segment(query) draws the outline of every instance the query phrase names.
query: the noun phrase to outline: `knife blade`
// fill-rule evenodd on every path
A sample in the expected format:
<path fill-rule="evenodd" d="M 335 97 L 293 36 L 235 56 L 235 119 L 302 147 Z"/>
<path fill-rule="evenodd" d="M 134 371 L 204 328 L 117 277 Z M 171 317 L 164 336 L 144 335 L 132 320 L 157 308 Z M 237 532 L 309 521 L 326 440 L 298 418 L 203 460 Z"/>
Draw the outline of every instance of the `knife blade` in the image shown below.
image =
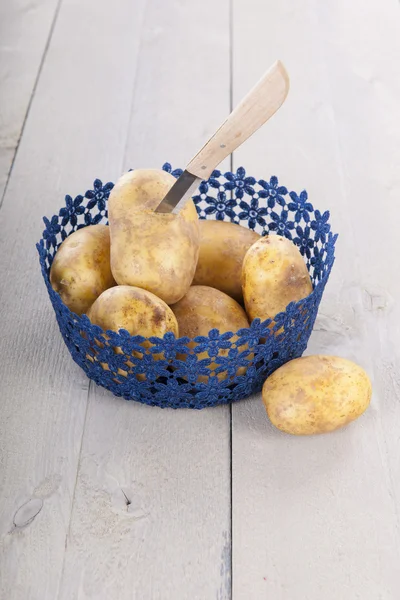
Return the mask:
<path fill-rule="evenodd" d="M 157 208 L 155 212 L 166 213 L 173 212 L 174 214 L 178 213 L 192 196 L 200 184 L 202 179 L 185 170 L 176 181 Z"/>
<path fill-rule="evenodd" d="M 183 207 L 198 187 L 202 180 L 209 178 L 216 167 L 266 122 L 278 110 L 285 100 L 289 90 L 289 78 L 285 68 L 281 62 L 278 61 L 270 67 L 258 82 L 243 99 L 190 162 L 183 173 L 177 180 L 157 207 L 156 212 L 170 212 L 177 214 Z"/>

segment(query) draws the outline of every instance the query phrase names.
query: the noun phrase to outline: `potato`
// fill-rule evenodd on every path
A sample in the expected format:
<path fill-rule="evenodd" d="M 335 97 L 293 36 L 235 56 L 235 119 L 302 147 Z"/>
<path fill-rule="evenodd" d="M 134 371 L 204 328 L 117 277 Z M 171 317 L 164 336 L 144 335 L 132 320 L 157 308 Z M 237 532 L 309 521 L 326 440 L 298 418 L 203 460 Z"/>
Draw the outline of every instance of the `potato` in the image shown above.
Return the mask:
<path fill-rule="evenodd" d="M 252 244 L 260 238 L 259 234 L 249 229 L 230 222 L 215 220 L 200 220 L 200 248 L 197 266 L 192 285 L 204 285 L 212 287 L 224 292 L 240 303 L 243 301 L 242 284 L 242 265 L 245 254 Z"/>
<path fill-rule="evenodd" d="M 119 180 L 111 192 L 109 200 L 109 216 L 111 240 L 111 269 L 114 277 L 118 284 L 136 286 L 152 292 L 168 304 L 175 303 L 183 297 L 191 285 L 196 267 L 199 249 L 199 223 L 196 209 L 192 199 L 187 203 L 178 215 L 153 212 L 175 181 L 174 177 L 165 171 L 153 169 L 140 169 L 125 174 Z"/>
<path fill-rule="evenodd" d="M 364 370 L 356 364 L 343 358 L 332 356 L 315 355 L 292 360 L 275 371 L 265 382 L 262 391 L 262 397 L 268 415 L 273 425 L 284 432 L 296 435 L 306 435 L 329 432 L 337 429 L 358 418 L 369 406 L 372 390 L 370 381 Z"/>
<path fill-rule="evenodd" d="M 107 290 L 100 295 L 88 311 L 88 316 L 91 322 L 99 326 L 104 330 L 112 330 L 117 332 L 121 329 L 125 329 L 132 335 L 140 335 L 146 337 L 156 336 L 161 338 L 167 332 L 172 332 L 178 337 L 178 325 L 172 310 L 160 299 L 148 291 L 133 286 L 117 286 Z"/>
<path fill-rule="evenodd" d="M 207 286 L 192 286 L 184 297 L 177 303 L 171 306 L 178 323 L 180 336 L 186 336 L 192 339 L 198 336 L 208 336 L 210 330 L 216 328 L 221 334 L 227 332 L 235 332 L 250 325 L 243 309 L 237 302 L 221 291 Z M 198 355 L 199 360 L 210 358 L 207 352 L 203 352 Z M 227 356 L 230 350 L 222 349 L 218 352 L 218 356 Z M 219 366 L 217 357 L 216 362 L 212 362 L 209 368 L 213 370 Z M 226 379 L 227 371 L 219 374 L 219 379 Z M 190 342 L 188 346 L 193 349 L 198 343 Z M 231 342 L 238 340 L 237 336 L 232 336 Z M 201 376 L 198 381 L 204 381 L 208 378 Z M 247 346 L 240 346 L 239 351 L 245 350 Z M 245 369 L 241 367 L 239 375 L 244 373 Z"/>
<path fill-rule="evenodd" d="M 171 332 L 178 336 L 178 325 L 175 317 L 170 308 L 160 299 L 153 294 L 145 290 L 130 286 L 117 286 L 106 291 L 97 299 L 89 310 L 87 315 L 92 323 L 101 327 L 104 331 L 112 330 L 117 332 L 121 329 L 125 329 L 132 335 L 140 335 L 146 337 L 156 336 L 161 338 L 167 332 Z M 139 364 L 142 357 L 146 350 L 152 346 L 151 341 L 142 342 L 143 352 L 133 351 L 132 356 L 124 362 L 129 369 Z M 97 361 L 98 350 L 93 346 L 91 350 L 92 354 L 88 353 L 86 357 L 92 362 Z M 118 368 L 118 375 L 128 377 L 128 370 Z M 139 381 L 144 381 L 146 377 L 145 373 L 135 375 Z M 159 360 L 164 358 L 163 354 L 153 354 L 153 360 Z M 124 353 L 121 347 L 114 347 L 114 352 L 120 355 Z M 109 363 L 100 362 L 103 369 L 109 371 Z M 103 349 L 104 343 L 96 339 L 96 346 Z M 109 336 L 104 336 L 107 340 Z"/>
<path fill-rule="evenodd" d="M 110 242 L 109 227 L 99 224 L 85 227 L 74 232 L 63 241 L 56 254 L 50 270 L 50 282 L 54 290 L 60 295 L 62 300 L 72 312 L 80 315 L 86 312 L 100 294 L 107 289 L 116 285 L 110 269 Z"/>
<path fill-rule="evenodd" d="M 279 313 L 284 311 L 289 303 L 298 301 L 308 296 L 313 289 L 310 277 L 305 263 L 297 247 L 287 238 L 273 234 L 261 238 L 249 248 L 243 261 L 242 278 L 243 292 L 246 311 L 251 321 L 259 317 L 262 321 L 272 319 Z"/>

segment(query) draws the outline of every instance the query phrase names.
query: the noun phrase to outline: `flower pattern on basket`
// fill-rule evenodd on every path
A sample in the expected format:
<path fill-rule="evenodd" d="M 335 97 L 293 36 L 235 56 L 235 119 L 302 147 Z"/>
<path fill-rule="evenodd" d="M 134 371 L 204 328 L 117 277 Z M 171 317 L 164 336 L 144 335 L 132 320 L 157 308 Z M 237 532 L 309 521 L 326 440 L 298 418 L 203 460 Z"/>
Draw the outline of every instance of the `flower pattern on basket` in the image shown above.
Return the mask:
<path fill-rule="evenodd" d="M 98 326 L 92 325 L 86 315 L 80 317 L 70 311 L 50 285 L 49 273 L 53 258 L 62 241 L 72 232 L 91 224 L 107 223 L 107 201 L 114 184 L 95 179 L 92 187 L 82 195 L 65 197 L 65 205 L 50 219 L 44 217 L 45 230 L 37 246 L 42 273 L 62 336 L 74 360 L 96 384 L 103 386 L 117 396 L 159 407 L 186 407 L 199 409 L 242 399 L 260 390 L 266 377 L 287 361 L 302 355 L 305 350 L 317 315 L 318 307 L 334 261 L 334 252 L 337 235 L 331 232 L 328 211 L 322 212 L 314 208 L 305 190 L 298 194 L 279 184 L 278 177 L 272 176 L 269 181 L 248 176 L 244 168 L 240 166 L 235 173 L 215 170 L 209 180 L 201 183 L 197 193 L 193 198 L 200 218 L 207 218 L 231 221 L 254 230 L 262 235 L 276 233 L 288 237 L 298 247 L 306 262 L 314 287 L 310 296 L 296 303 L 292 303 L 271 322 L 255 319 L 248 328 L 235 332 L 219 334 L 218 330 L 211 330 L 208 336 L 196 338 L 194 348 L 188 338 L 177 338 L 169 332 L 161 339 L 132 336 L 125 330 L 104 332 Z M 162 168 L 176 177 L 182 173 L 181 169 L 173 170 L 167 162 Z"/>

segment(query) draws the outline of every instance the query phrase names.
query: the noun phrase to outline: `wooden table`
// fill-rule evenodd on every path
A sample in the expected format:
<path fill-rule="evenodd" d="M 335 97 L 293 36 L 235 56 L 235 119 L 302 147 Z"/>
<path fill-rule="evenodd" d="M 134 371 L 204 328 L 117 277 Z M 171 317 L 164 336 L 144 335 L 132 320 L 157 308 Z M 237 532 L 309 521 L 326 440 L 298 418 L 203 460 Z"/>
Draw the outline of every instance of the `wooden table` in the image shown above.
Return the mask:
<path fill-rule="evenodd" d="M 1 600 L 393 600 L 400 598 L 400 310 L 399 306 L 400 96 L 400 10 L 397 0 L 302 0 L 113 0 L 2 0 L 0 7 L 0 249 L 0 596 Z M 268 423 L 259 395 L 234 405 L 195 412 L 162 410 L 123 401 L 92 384 L 72 361 L 60 336 L 40 273 L 35 246 L 42 230 L 41 217 L 58 211 L 65 193 L 75 195 L 87 189 L 95 177 L 113 181 L 128 167 L 159 167 L 165 160 L 182 167 L 274 59 L 282 58 L 291 76 L 291 93 L 280 113 L 233 156 L 235 168 L 243 164 L 251 174 L 263 178 L 275 173 L 288 188 L 300 191 L 305 186 L 315 207 L 331 210 L 333 228 L 340 233 L 336 261 L 308 351 L 343 355 L 364 365 L 374 382 L 372 407 L 358 422 L 334 434 L 302 439 L 281 434 Z"/>

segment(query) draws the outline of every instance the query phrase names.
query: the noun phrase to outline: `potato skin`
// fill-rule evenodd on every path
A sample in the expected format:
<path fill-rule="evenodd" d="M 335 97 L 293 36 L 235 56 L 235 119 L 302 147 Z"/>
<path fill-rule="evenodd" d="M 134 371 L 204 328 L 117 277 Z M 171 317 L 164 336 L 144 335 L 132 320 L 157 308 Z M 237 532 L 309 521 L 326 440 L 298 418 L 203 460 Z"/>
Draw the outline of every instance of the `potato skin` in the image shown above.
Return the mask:
<path fill-rule="evenodd" d="M 171 306 L 171 308 L 177 318 L 180 334 L 180 336 L 186 336 L 192 338 L 199 336 L 207 336 L 210 330 L 214 328 L 219 329 L 220 333 L 224 333 L 230 331 L 234 332 L 238 330 L 249 326 L 248 320 L 244 310 L 238 303 L 226 294 L 218 290 L 208 286 L 193 285 L 189 290 L 185 296 L 177 303 Z"/>
<path fill-rule="evenodd" d="M 178 325 L 172 310 L 160 299 L 148 291 L 132 286 L 117 286 L 105 291 L 94 303 L 88 311 L 88 316 L 91 322 L 99 326 L 105 331 L 112 330 L 117 332 L 121 329 L 125 329 L 132 335 L 140 335 L 146 337 L 156 336 L 161 338 L 167 332 L 171 332 L 178 336 Z"/>
<path fill-rule="evenodd" d="M 289 303 L 298 301 L 308 296 L 313 289 L 310 277 L 305 263 L 297 247 L 287 238 L 273 234 L 260 238 L 247 252 L 243 261 L 242 280 L 244 300 L 247 314 L 252 322 L 256 318 L 263 320 L 272 319 L 279 313 L 284 311 Z"/>
<path fill-rule="evenodd" d="M 259 239 L 260 235 L 251 230 L 231 222 L 215 220 L 207 220 L 201 219 L 199 223 L 200 231 L 200 248 L 197 266 L 192 285 L 203 285 L 215 288 L 229 295 L 239 303 L 243 303 L 242 280 L 242 266 L 244 257 L 249 247 Z"/>
<path fill-rule="evenodd" d="M 295 435 L 307 435 L 330 432 L 340 428 L 358 418 L 369 405 L 372 392 L 372 386 L 367 374 L 361 367 L 349 360 L 333 356 L 315 355 L 292 360 L 275 371 L 264 383 L 262 397 L 268 415 L 274 426 L 284 432 Z"/>
<path fill-rule="evenodd" d="M 191 285 L 196 267 L 199 249 L 199 225 L 197 213 L 194 203 L 191 199 L 178 215 L 171 214 L 155 213 L 155 209 L 175 181 L 174 177 L 165 171 L 154 169 L 138 169 L 123 175 L 114 187 L 109 198 L 109 216 L 111 239 L 111 269 L 114 277 L 118 284 L 136 286 L 150 291 L 169 304 L 176 302 L 182 298 Z"/>
<path fill-rule="evenodd" d="M 50 270 L 50 282 L 54 290 L 60 295 L 62 300 L 71 311 L 79 315 L 84 314 L 102 292 L 116 284 L 110 269 L 110 236 L 109 229 L 106 225 L 98 224 L 85 227 L 74 232 L 63 241 L 56 254 Z"/>
<path fill-rule="evenodd" d="M 186 336 L 192 339 L 198 336 L 208 336 L 211 329 L 215 328 L 219 330 L 221 334 L 229 331 L 234 332 L 249 326 L 248 320 L 244 310 L 238 303 L 226 294 L 216 289 L 206 286 L 191 286 L 186 295 L 177 303 L 171 306 L 178 323 L 180 337 Z M 211 358 L 206 351 L 198 355 L 199 360 Z M 229 350 L 220 349 L 218 355 L 227 357 Z M 216 362 L 212 362 L 209 368 L 213 370 L 219 366 L 217 357 Z M 218 374 L 219 379 L 224 380 L 227 376 L 227 372 Z M 189 341 L 188 347 L 193 348 L 198 344 Z M 246 371 L 243 366 L 237 374 L 242 374 Z M 207 377 L 201 376 L 198 381 L 207 381 Z M 234 342 L 238 337 L 234 335 L 230 341 Z M 242 346 L 239 350 L 244 351 L 247 346 Z"/>

